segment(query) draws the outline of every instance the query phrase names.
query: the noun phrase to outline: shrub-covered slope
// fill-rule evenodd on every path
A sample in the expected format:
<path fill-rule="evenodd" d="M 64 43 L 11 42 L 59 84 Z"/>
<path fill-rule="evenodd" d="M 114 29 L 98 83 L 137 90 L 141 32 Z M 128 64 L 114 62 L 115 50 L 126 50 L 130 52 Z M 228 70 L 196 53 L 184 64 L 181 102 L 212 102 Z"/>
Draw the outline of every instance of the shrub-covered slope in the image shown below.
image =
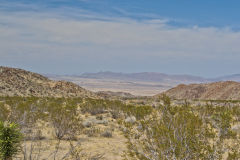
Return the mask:
<path fill-rule="evenodd" d="M 218 82 L 202 84 L 196 84 L 184 85 L 182 84 L 167 91 L 161 94 L 165 94 L 170 97 L 174 99 L 191 99 L 210 100 L 240 100 L 240 83 L 232 81 L 225 81 L 223 82 Z"/>
<path fill-rule="evenodd" d="M 75 84 L 70 82 L 60 81 L 53 81 L 39 74 L 34 73 L 20 69 L 11 68 L 5 67 L 0 67 L 0 96 L 27 96 L 48 97 L 95 97 L 95 95 L 91 92 L 84 89 Z"/>

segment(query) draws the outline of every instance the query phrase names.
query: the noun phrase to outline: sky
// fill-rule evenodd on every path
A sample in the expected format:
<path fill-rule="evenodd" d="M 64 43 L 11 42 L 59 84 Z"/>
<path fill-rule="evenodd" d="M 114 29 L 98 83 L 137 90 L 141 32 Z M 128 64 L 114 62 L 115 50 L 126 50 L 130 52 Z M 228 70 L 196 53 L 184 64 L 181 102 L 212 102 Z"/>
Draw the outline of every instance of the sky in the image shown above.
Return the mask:
<path fill-rule="evenodd" d="M 80 74 L 86 72 L 92 72 L 107 71 L 133 73 L 134 72 L 158 72 L 170 74 L 188 74 L 206 77 L 213 77 L 232 74 L 239 74 L 240 62 L 240 0 L 194 0 L 0 0 L 0 65 L 20 68 L 40 73 L 57 74 Z"/>

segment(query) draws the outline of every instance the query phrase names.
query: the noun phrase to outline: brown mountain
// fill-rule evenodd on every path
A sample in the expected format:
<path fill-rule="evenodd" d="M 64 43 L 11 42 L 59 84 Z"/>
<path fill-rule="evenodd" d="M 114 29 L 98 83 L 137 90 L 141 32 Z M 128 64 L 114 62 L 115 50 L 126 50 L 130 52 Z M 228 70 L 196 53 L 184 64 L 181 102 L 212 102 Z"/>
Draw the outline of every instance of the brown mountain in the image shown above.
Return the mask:
<path fill-rule="evenodd" d="M 240 100 L 240 84 L 239 82 L 229 81 L 222 81 L 224 82 L 219 82 L 200 84 L 193 84 L 187 85 L 181 84 L 158 95 L 165 94 L 171 98 L 174 99 L 191 99 L 210 100 Z"/>
<path fill-rule="evenodd" d="M 34 73 L 20 69 L 13 68 L 3 67 L 0 66 L 0 96 L 27 96 L 48 97 L 95 97 L 95 94 L 82 88 L 79 86 L 71 82 L 61 81 L 54 81 L 47 78 L 39 74 Z"/>

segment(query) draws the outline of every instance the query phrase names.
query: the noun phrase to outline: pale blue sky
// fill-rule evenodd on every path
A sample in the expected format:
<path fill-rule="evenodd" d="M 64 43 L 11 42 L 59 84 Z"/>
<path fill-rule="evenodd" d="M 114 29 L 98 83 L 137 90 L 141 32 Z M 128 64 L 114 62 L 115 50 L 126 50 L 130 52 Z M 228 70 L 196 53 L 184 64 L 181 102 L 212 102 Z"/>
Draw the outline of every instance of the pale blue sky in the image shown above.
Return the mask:
<path fill-rule="evenodd" d="M 79 74 L 85 72 L 112 71 L 119 72 L 160 72 L 172 74 L 190 74 L 208 77 L 239 73 L 240 63 L 240 0 L 194 0 L 10 0 L 0 0 L 0 65 L 18 67 L 36 72 L 58 74 Z"/>

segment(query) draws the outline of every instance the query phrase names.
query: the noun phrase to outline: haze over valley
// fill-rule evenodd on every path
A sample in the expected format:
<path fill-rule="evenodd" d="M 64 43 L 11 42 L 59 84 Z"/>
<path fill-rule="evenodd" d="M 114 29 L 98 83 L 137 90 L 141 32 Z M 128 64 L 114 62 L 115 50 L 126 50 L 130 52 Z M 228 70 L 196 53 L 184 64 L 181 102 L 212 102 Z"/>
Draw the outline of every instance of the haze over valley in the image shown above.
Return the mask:
<path fill-rule="evenodd" d="M 134 95 L 141 96 L 152 96 L 160 93 L 176 86 L 180 84 L 205 83 L 215 82 L 222 81 L 235 81 L 240 82 L 240 75 L 238 74 L 219 77 L 213 78 L 204 78 L 199 76 L 185 75 L 174 75 L 152 72 L 130 73 L 103 72 L 99 72 L 97 73 L 85 73 L 81 75 L 55 75 L 47 74 L 46 76 L 54 80 L 64 80 L 73 82 L 87 89 L 95 92 L 100 91 L 126 92 Z"/>

